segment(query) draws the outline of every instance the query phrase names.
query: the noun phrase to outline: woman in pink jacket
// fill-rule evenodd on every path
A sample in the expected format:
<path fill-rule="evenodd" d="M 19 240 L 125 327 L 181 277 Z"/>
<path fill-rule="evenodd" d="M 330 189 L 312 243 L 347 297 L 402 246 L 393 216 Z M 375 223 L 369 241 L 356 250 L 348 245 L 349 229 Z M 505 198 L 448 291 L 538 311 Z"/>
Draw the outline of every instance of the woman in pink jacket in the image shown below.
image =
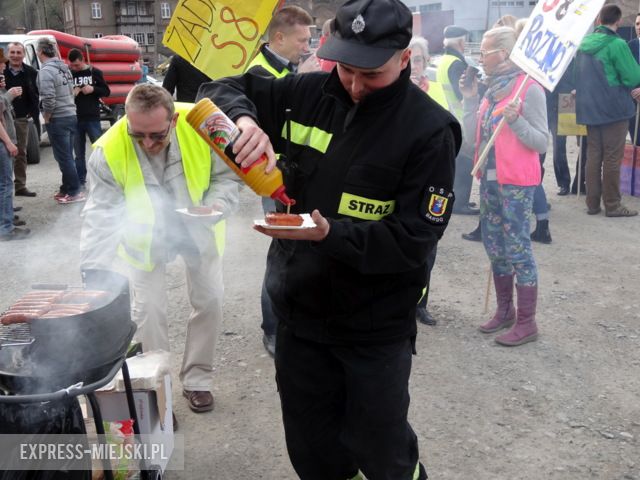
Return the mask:
<path fill-rule="evenodd" d="M 508 59 L 516 41 L 515 31 L 509 27 L 498 27 L 486 32 L 481 43 L 480 61 L 486 76 L 487 91 L 478 105 L 477 80 L 466 86 L 464 75 L 459 84 L 464 97 L 465 125 L 466 134 L 476 139 L 476 162 L 501 119 L 505 119 L 506 123 L 490 151 L 486 165 L 477 173 L 480 180 L 480 207 L 482 238 L 492 269 L 498 306 L 495 315 L 478 329 L 484 333 L 492 333 L 511 326 L 508 332 L 496 337 L 498 344 L 514 346 L 536 340 L 538 331 L 535 320 L 538 278 L 536 265 L 531 247 L 529 219 L 531 215 L 534 190 L 541 180 L 539 154 L 546 152 L 547 140 L 546 100 L 542 87 L 533 80 L 527 80 L 525 74 Z M 513 301 L 513 284 L 516 279 L 517 310 Z M 522 82 L 526 82 L 520 94 L 515 96 Z"/>

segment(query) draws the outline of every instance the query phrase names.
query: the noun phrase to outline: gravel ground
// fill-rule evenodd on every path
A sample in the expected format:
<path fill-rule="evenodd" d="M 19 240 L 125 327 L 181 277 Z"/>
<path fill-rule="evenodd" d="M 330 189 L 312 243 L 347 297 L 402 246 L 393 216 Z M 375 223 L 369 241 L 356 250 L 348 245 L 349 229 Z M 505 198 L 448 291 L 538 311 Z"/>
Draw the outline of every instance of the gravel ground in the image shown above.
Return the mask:
<path fill-rule="evenodd" d="M 480 334 L 475 327 L 489 316 L 483 312 L 489 263 L 481 245 L 461 240 L 460 234 L 474 229 L 477 217 L 454 216 L 438 250 L 438 259 L 433 273 L 430 309 L 439 322 L 436 327 L 420 326 L 411 385 L 412 400 L 410 418 L 420 440 L 421 458 L 433 479 L 488 480 L 537 479 L 640 479 L 640 247 L 640 218 L 588 217 L 582 198 L 557 197 L 552 172 L 545 180 L 551 208 L 552 245 L 535 244 L 534 250 L 540 273 L 540 295 L 538 308 L 539 342 L 512 349 L 496 346 L 491 335 Z M 169 267 L 171 340 L 174 356 L 174 404 L 186 446 L 184 471 L 167 472 L 165 479 L 266 480 L 296 479 L 286 452 L 272 362 L 261 345 L 259 295 L 268 240 L 251 230 L 252 219 L 262 216 L 259 202 L 248 189 L 243 192 L 240 212 L 230 220 L 225 267 L 225 318 L 217 350 L 214 412 L 196 415 L 188 410 L 177 379 L 188 309 L 182 265 L 178 262 Z M 49 147 L 45 147 L 41 164 L 28 167 L 29 188 L 38 192 L 36 199 L 19 197 L 15 203 L 24 207 L 20 214 L 34 231 L 32 237 L 24 241 L 0 243 L 2 266 L 0 308 L 6 307 L 35 281 L 78 282 L 79 205 L 59 206 L 51 199 L 60 177 Z M 640 208 L 639 198 L 624 198 L 629 207 Z"/>

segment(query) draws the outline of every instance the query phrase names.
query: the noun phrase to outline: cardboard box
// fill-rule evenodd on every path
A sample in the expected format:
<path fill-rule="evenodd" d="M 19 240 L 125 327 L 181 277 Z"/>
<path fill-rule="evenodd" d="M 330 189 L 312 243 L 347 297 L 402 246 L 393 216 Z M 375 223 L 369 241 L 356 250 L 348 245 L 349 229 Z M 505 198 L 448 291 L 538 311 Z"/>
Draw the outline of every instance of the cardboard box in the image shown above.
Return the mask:
<path fill-rule="evenodd" d="M 127 360 L 133 388 L 133 392 L 139 429 L 145 443 L 152 443 L 156 445 L 162 445 L 162 452 L 166 458 L 155 462 L 164 473 L 174 448 L 171 377 L 168 371 L 168 362 L 169 354 L 165 352 L 150 352 Z M 131 418 L 120 372 L 109 385 L 96 392 L 96 396 L 104 421 L 117 421 Z M 92 416 L 91 412 L 87 413 Z"/>
<path fill-rule="evenodd" d="M 152 437 L 149 441 L 157 444 L 161 442 L 166 459 L 157 461 L 161 471 L 165 470 L 174 447 L 172 408 L 171 379 L 169 374 L 166 374 L 160 386 L 154 390 L 134 390 L 134 401 L 141 435 L 151 435 Z M 104 421 L 116 421 L 131 418 L 129 411 L 125 392 L 107 391 L 98 391 L 96 395 Z"/>

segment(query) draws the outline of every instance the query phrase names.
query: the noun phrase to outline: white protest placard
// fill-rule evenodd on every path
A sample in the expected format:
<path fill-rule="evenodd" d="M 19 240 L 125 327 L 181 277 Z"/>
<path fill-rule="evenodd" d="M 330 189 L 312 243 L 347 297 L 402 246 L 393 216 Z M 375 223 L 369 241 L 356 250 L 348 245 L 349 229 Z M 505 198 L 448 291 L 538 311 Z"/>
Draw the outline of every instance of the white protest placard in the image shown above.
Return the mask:
<path fill-rule="evenodd" d="M 529 18 L 509 58 L 532 77 L 550 91 L 554 90 L 575 54 L 583 38 L 593 23 L 604 4 L 606 0 L 539 0 Z"/>

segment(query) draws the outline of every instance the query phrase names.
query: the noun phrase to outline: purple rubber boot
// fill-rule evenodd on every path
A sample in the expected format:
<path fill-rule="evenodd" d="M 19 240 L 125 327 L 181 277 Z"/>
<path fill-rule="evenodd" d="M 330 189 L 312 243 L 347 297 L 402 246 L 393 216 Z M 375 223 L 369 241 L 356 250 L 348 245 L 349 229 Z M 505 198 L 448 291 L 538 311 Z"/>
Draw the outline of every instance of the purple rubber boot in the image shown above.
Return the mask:
<path fill-rule="evenodd" d="M 526 286 L 516 285 L 518 306 L 517 311 L 517 320 L 515 326 L 505 334 L 496 337 L 496 342 L 505 346 L 516 346 L 537 340 L 538 335 L 538 331 L 535 319 L 537 300 L 537 286 Z"/>
<path fill-rule="evenodd" d="M 499 276 L 495 274 L 493 276 L 496 294 L 497 309 L 492 319 L 478 327 L 479 331 L 483 333 L 492 333 L 512 326 L 516 317 L 516 311 L 513 302 L 513 283 L 514 275 Z"/>

